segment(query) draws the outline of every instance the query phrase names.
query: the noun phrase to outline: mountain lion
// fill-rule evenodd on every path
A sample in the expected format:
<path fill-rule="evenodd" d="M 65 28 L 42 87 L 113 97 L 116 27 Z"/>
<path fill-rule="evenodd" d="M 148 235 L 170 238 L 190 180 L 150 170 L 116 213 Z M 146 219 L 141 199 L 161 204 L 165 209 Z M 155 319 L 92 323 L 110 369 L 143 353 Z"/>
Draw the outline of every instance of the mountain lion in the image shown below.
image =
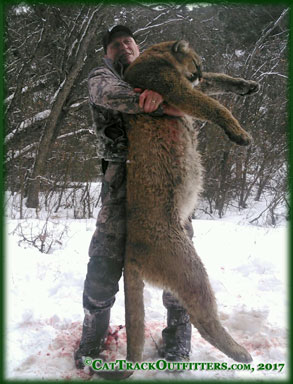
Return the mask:
<path fill-rule="evenodd" d="M 184 230 L 184 223 L 193 212 L 199 194 L 202 188 L 202 169 L 200 156 L 197 150 L 197 134 L 189 117 L 212 122 L 224 130 L 230 140 L 240 145 L 248 145 L 251 141 L 250 136 L 226 108 L 203 92 L 211 94 L 233 92 L 243 95 L 255 92 L 258 87 L 257 83 L 220 74 L 203 73 L 200 59 L 184 40 L 174 42 L 165 42 L 153 46 L 140 55 L 127 69 L 125 78 L 132 86 L 155 91 L 161 94 L 165 102 L 184 112 L 187 117 L 154 117 L 148 114 L 129 115 L 125 116 L 128 124 L 129 153 L 127 163 L 127 237 L 124 272 L 126 325 L 127 335 L 127 360 L 134 362 L 141 361 L 144 342 L 144 311 L 143 294 L 144 280 L 154 285 L 168 290 L 174 294 L 189 313 L 191 322 L 205 339 L 228 356 L 239 362 L 251 362 L 252 358 L 245 348 L 236 343 L 221 324 L 218 316 L 216 301 L 204 266 L 197 254 L 191 241 Z M 101 375 L 107 378 L 127 378 L 132 372 L 125 371 Z"/>

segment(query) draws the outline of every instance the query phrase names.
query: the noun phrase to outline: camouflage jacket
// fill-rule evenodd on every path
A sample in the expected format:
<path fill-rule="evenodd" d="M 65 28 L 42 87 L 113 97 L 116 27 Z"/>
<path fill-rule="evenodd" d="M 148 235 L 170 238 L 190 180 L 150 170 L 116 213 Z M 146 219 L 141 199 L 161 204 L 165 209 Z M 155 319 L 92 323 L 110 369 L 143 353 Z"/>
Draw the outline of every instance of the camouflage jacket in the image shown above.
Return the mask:
<path fill-rule="evenodd" d="M 97 136 L 97 152 L 99 157 L 109 161 L 116 161 L 120 162 L 126 160 L 127 152 L 127 139 L 123 114 L 131 114 L 144 113 L 138 104 L 139 98 L 139 94 L 134 92 L 132 87 L 123 80 L 123 68 L 120 73 L 113 67 L 113 62 L 106 58 L 104 60 L 105 66 L 96 68 L 92 70 L 88 77 L 89 99 L 94 124 L 94 128 Z M 159 109 L 156 115 L 162 115 L 162 111 Z"/>

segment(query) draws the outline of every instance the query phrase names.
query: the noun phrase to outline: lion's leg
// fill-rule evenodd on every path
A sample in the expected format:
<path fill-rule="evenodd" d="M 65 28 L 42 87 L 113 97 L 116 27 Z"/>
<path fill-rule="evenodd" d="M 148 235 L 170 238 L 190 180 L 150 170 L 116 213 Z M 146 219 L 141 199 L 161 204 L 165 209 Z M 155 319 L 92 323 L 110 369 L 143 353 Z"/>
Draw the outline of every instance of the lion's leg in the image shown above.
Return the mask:
<path fill-rule="evenodd" d="M 165 287 L 175 294 L 189 313 L 191 323 L 197 328 L 201 335 L 205 339 L 228 356 L 239 362 L 248 362 L 252 361 L 250 354 L 243 347 L 236 343 L 226 330 L 222 326 L 218 317 L 216 301 L 205 269 L 200 259 L 197 255 L 192 244 L 187 238 L 183 239 L 178 233 L 177 240 L 170 243 L 170 247 L 168 246 L 156 256 L 161 257 L 164 253 L 169 252 L 168 264 L 164 265 L 164 270 L 162 270 L 163 266 L 159 266 L 157 280 L 161 279 Z"/>
<path fill-rule="evenodd" d="M 229 138 L 232 141 L 239 145 L 248 145 L 251 141 L 251 137 L 241 126 L 237 120 L 228 109 L 218 102 L 218 101 L 191 87 L 187 81 L 180 85 L 179 92 L 172 94 L 164 95 L 164 100 L 189 115 L 204 121 L 209 121 L 221 127 Z"/>
<path fill-rule="evenodd" d="M 208 95 L 216 95 L 228 93 L 232 93 L 243 96 L 252 94 L 258 91 L 259 87 L 258 83 L 254 81 L 250 80 L 246 80 L 242 78 L 236 78 L 220 73 L 203 72 L 203 81 L 199 83 L 196 87 L 196 89 Z"/>
<path fill-rule="evenodd" d="M 219 126 L 223 129 L 230 140 L 240 145 L 247 145 L 251 143 L 251 137 L 241 126 L 237 120 L 233 116 L 231 112 L 216 100 L 210 97 L 197 89 L 192 87 L 190 83 L 186 78 L 180 77 L 178 71 L 172 70 L 169 66 L 165 68 L 160 66 L 156 72 L 156 79 L 160 79 L 160 81 L 154 81 L 152 72 L 148 73 L 145 67 L 141 65 L 138 71 L 138 67 L 134 73 L 136 86 L 146 89 L 151 89 L 159 93 L 163 96 L 164 101 L 170 104 L 189 115 L 204 121 L 209 121 Z M 128 73 L 130 82 L 132 73 Z"/>

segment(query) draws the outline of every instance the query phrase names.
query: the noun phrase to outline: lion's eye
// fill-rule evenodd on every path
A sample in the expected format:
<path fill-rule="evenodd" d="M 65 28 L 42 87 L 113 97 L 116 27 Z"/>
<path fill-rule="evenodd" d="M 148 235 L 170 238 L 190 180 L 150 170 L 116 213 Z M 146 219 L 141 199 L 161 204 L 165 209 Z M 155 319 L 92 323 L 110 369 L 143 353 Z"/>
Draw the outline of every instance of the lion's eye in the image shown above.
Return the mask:
<path fill-rule="evenodd" d="M 195 78 L 198 79 L 200 81 L 202 78 L 202 69 L 201 64 L 197 64 L 196 61 L 193 60 L 193 62 L 195 66 L 197 72 L 192 74 L 194 75 L 195 73 L 197 77 Z"/>
<path fill-rule="evenodd" d="M 193 82 L 197 80 L 198 78 L 199 77 L 197 72 L 193 73 L 192 72 L 191 76 L 188 77 L 188 80 L 191 82 Z"/>

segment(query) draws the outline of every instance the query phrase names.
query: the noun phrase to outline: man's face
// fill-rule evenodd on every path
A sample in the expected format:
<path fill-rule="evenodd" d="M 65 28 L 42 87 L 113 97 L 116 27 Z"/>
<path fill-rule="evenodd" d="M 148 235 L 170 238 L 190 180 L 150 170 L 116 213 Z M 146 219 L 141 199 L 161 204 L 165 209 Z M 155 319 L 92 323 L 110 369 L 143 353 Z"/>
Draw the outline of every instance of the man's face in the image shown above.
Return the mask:
<path fill-rule="evenodd" d="M 107 52 L 106 56 L 111 59 L 114 63 L 120 61 L 122 65 L 128 65 L 132 63 L 139 55 L 139 49 L 134 39 L 128 35 L 124 34 L 118 34 L 113 38 L 111 42 L 107 47 Z"/>

